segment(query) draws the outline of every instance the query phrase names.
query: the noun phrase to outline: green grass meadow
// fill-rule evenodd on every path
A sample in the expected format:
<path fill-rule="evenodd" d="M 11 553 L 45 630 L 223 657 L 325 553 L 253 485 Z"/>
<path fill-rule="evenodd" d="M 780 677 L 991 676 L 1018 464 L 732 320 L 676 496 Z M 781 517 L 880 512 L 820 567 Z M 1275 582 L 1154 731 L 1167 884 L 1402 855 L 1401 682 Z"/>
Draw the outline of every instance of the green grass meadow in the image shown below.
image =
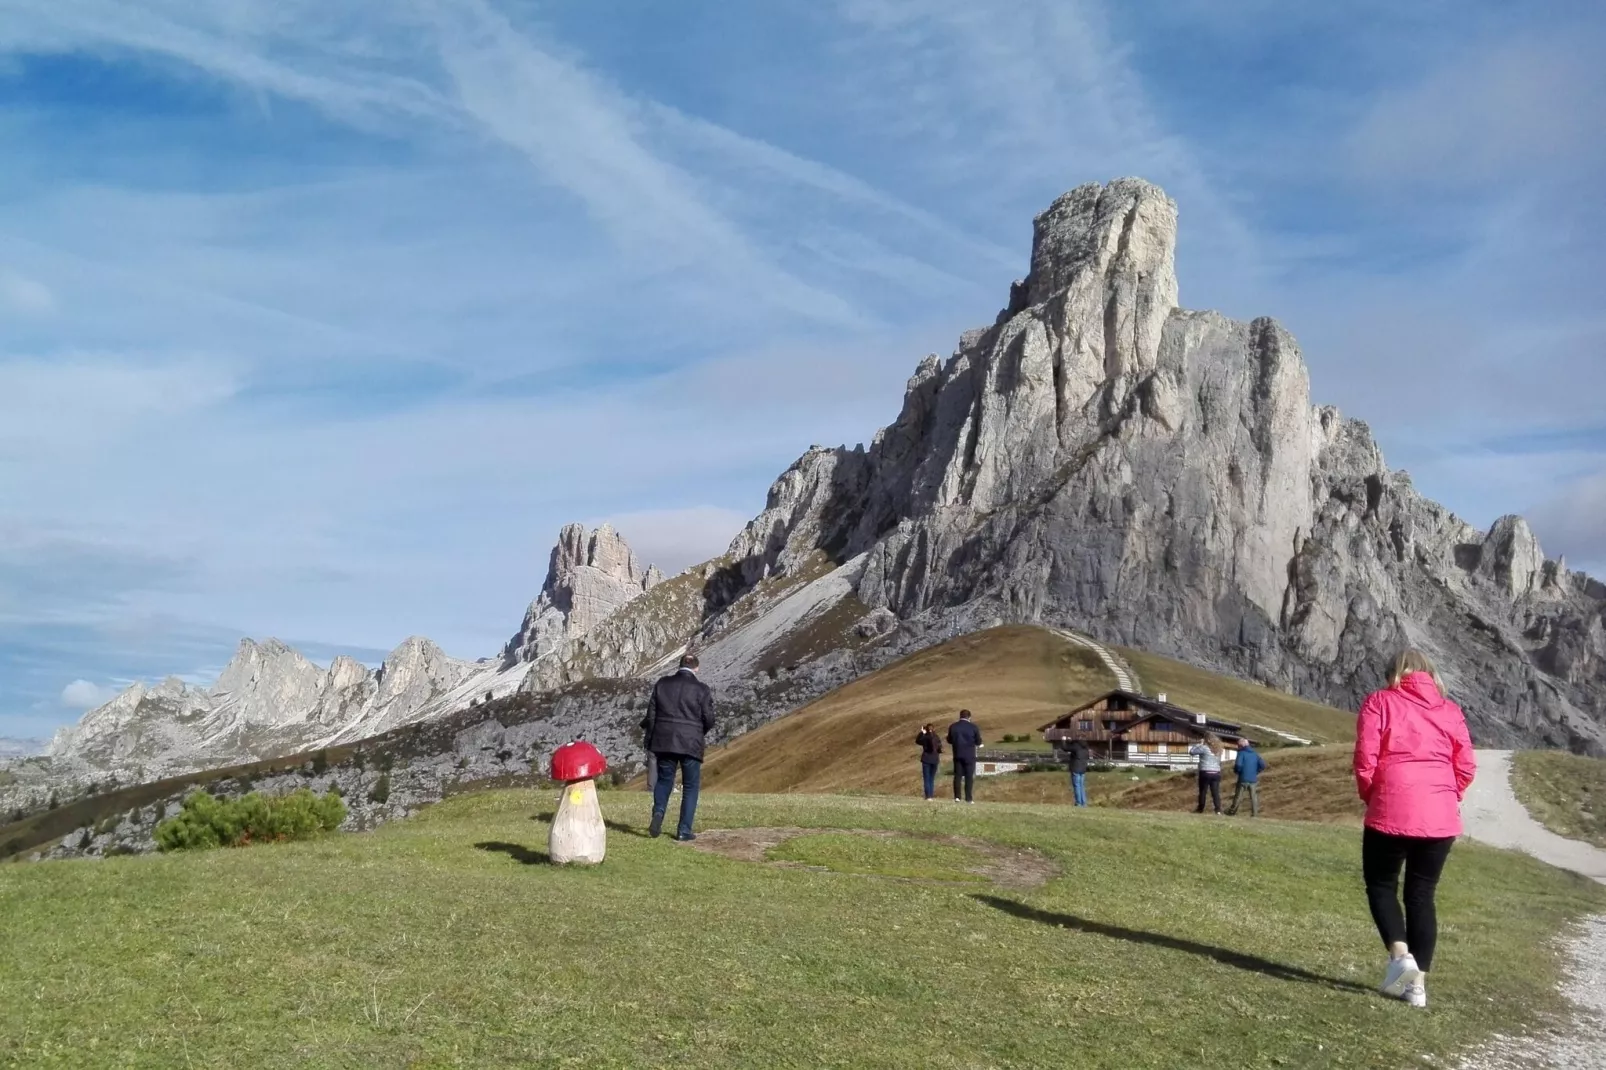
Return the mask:
<path fill-rule="evenodd" d="M 1521 856 L 1458 844 L 1444 878 L 1440 909 L 1443 932 L 1426 1013 L 1371 994 L 1383 957 L 1360 891 L 1357 832 L 1321 825 L 1013 804 L 941 805 L 879 797 L 705 795 L 698 825 L 904 830 L 912 839 L 808 835 L 774 851 L 815 868 L 741 862 L 633 832 L 648 816 L 643 793 L 606 792 L 610 858 L 594 870 L 551 867 L 544 859 L 551 795 L 504 790 L 458 797 L 371 833 L 201 853 L 0 866 L 0 1065 L 34 1067 L 907 1067 L 1448 1066 L 1455 1051 L 1561 1013 L 1554 937 L 1575 917 L 1606 908 L 1606 890 Z M 919 834 L 958 834 L 1036 850 L 1057 862 L 1062 875 L 1034 890 L 1011 890 L 967 878 L 964 851 L 936 848 Z"/>
<path fill-rule="evenodd" d="M 1556 751 L 1518 751 L 1513 754 L 1511 782 L 1515 794 L 1536 820 L 1557 834 L 1606 848 L 1606 760 Z"/>

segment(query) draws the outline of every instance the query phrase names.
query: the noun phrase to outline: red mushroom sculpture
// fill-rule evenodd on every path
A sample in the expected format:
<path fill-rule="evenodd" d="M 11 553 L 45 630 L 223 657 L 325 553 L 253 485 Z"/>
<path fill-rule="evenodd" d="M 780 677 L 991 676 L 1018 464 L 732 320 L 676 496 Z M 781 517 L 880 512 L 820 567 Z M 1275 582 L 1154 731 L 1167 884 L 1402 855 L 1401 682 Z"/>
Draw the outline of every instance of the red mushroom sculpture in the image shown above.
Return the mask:
<path fill-rule="evenodd" d="M 563 785 L 558 810 L 551 827 L 549 838 L 549 855 L 554 864 L 578 863 L 595 864 L 603 861 L 605 854 L 605 828 L 596 791 L 595 778 L 606 771 L 606 762 L 599 750 L 589 742 L 579 740 L 562 745 L 554 752 L 551 763 L 551 777 Z"/>

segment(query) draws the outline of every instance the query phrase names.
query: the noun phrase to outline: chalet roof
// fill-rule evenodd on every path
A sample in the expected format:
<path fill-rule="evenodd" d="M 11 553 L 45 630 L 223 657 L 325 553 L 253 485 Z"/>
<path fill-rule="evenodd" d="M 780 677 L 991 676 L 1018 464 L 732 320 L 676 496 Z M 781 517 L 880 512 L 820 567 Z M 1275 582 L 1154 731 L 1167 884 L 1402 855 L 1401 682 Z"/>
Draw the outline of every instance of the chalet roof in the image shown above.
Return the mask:
<path fill-rule="evenodd" d="M 1057 727 L 1063 727 L 1083 714 L 1090 712 L 1092 707 L 1112 698 L 1123 698 L 1129 705 L 1148 712 L 1141 717 L 1133 719 L 1134 723 L 1159 715 L 1172 722 L 1202 728 L 1220 735 L 1240 735 L 1240 725 L 1207 716 L 1203 726 L 1196 723 L 1197 712 L 1156 698 L 1121 689 L 1105 693 L 1072 710 L 1053 721 L 1040 727 L 1039 731 Z M 1096 711 L 1100 717 L 1107 715 L 1103 711 Z"/>
<path fill-rule="evenodd" d="M 1178 707 L 1175 712 L 1169 709 L 1153 711 L 1142 716 L 1131 720 L 1117 730 L 1123 732 L 1139 724 L 1156 720 L 1166 720 L 1182 726 L 1202 735 L 1207 732 L 1213 733 L 1218 736 L 1237 738 L 1241 736 L 1240 725 L 1208 717 L 1202 724 L 1196 721 L 1194 715 Z"/>

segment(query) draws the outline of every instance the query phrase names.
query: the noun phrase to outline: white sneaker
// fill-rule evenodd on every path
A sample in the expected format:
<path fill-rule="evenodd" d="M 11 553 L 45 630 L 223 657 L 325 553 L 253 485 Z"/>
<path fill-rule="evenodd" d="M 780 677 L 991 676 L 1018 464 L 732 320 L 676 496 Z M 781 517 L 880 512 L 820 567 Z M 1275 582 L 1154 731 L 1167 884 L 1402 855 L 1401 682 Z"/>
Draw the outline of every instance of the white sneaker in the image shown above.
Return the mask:
<path fill-rule="evenodd" d="M 1387 996 L 1402 996 L 1407 988 L 1418 983 L 1423 975 L 1413 956 L 1408 954 L 1400 958 L 1390 960 L 1380 991 Z"/>
<path fill-rule="evenodd" d="M 1427 1007 L 1427 999 L 1424 985 L 1419 981 L 1406 989 L 1402 998 L 1412 1007 L 1423 1008 Z"/>

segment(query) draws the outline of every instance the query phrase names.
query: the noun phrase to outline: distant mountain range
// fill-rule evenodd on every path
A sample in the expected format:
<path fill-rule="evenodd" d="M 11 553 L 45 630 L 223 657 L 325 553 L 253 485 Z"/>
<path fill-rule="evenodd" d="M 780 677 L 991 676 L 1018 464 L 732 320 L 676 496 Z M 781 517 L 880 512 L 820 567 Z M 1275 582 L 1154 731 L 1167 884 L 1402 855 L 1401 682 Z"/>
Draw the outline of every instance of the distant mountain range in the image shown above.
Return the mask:
<path fill-rule="evenodd" d="M 46 741 L 35 739 L 22 739 L 0 738 L 0 759 L 11 759 L 31 756 L 43 753 L 47 745 Z"/>
<path fill-rule="evenodd" d="M 1176 657 L 1352 709 L 1403 644 L 1436 657 L 1481 741 L 1606 752 L 1606 586 L 1545 556 L 1526 522 L 1511 515 L 1480 532 L 1419 494 L 1405 473 L 1389 471 L 1365 424 L 1310 403 L 1307 370 L 1293 338 L 1269 318 L 1246 323 L 1178 307 L 1174 262 L 1177 206 L 1156 186 L 1129 178 L 1067 192 L 1036 219 L 1030 269 L 991 326 L 964 334 L 950 359 L 925 358 L 909 382 L 901 414 L 865 448 L 812 448 L 773 484 L 766 506 L 721 557 L 668 579 L 640 565 L 617 532 L 570 525 L 560 533 L 541 592 L 500 654 L 472 662 L 449 657 L 424 638 L 407 639 L 375 672 L 345 657 L 322 669 L 278 641 L 245 642 L 211 689 L 171 680 L 133 687 L 51 741 L 52 761 L 93 769 L 190 768 L 344 742 L 461 712 L 491 696 L 556 695 L 588 680 L 649 678 L 693 645 L 736 722 L 755 725 L 914 648 L 997 621 L 1047 623 Z M 613 703 L 587 708 L 615 731 L 637 716 Z"/>

